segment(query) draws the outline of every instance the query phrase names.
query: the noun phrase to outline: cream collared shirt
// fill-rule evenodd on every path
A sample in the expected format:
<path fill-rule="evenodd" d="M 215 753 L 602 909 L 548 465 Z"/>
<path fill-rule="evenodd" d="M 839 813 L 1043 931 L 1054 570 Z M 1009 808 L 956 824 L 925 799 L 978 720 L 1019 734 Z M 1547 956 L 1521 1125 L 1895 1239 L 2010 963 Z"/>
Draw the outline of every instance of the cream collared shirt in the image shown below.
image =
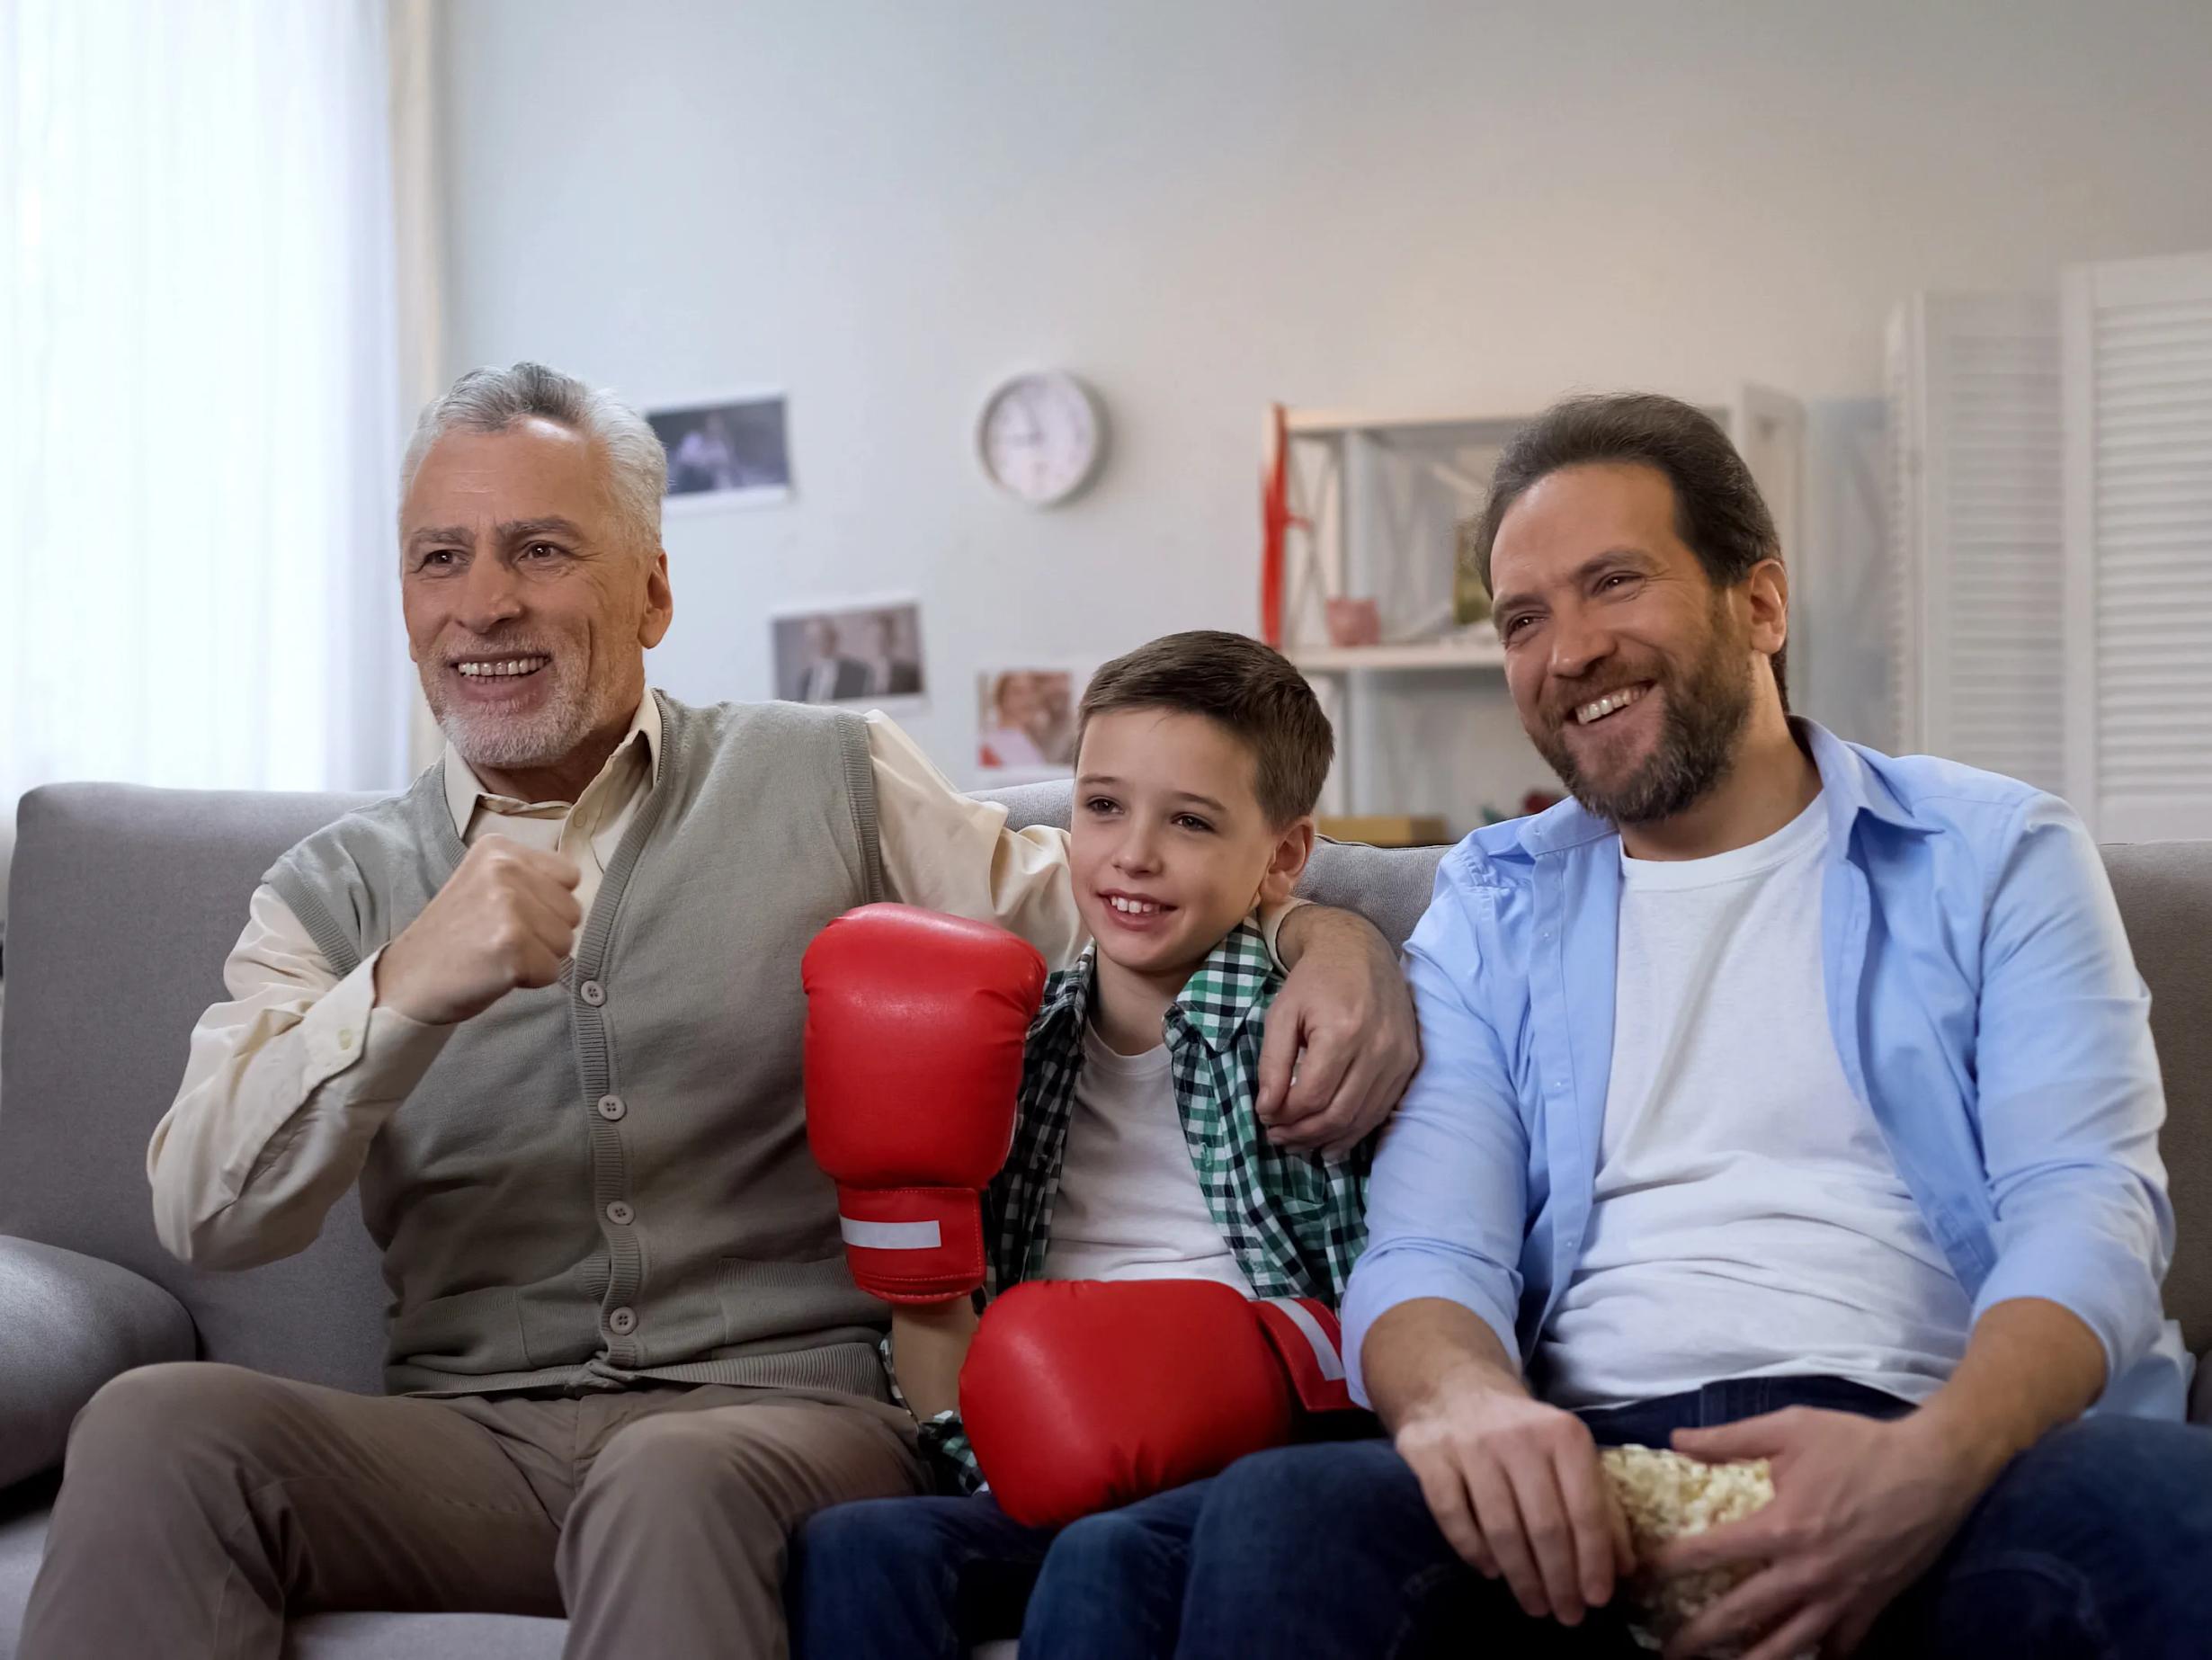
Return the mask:
<path fill-rule="evenodd" d="M 193 1030 L 180 1092 L 153 1134 L 147 1159 L 158 1236 L 174 1255 L 208 1267 L 244 1267 L 287 1256 L 311 1243 L 328 1210 L 357 1177 L 374 1137 L 435 1059 L 454 1028 L 423 1024 L 374 1002 L 375 954 L 341 977 L 285 902 L 266 884 L 253 894 L 246 925 L 223 968 L 228 999 L 208 1009 Z M 867 716 L 885 880 L 893 897 L 923 907 L 996 923 L 1030 942 L 1056 968 L 1072 962 L 1087 939 L 1068 879 L 1068 833 L 1046 827 L 1010 831 L 1003 807 L 963 796 L 890 719 Z M 662 740 L 657 703 L 648 693 L 611 759 L 574 803 L 527 803 L 489 793 L 450 745 L 444 761 L 448 804 L 464 843 L 497 834 L 570 857 L 582 872 L 576 897 L 587 915 L 609 861 L 658 774 Z"/>

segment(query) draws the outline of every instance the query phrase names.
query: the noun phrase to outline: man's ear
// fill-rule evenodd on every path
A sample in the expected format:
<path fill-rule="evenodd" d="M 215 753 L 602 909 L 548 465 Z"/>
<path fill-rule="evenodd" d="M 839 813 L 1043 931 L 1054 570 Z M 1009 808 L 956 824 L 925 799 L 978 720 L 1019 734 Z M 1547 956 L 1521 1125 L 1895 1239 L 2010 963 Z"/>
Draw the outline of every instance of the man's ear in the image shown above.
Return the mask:
<path fill-rule="evenodd" d="M 1779 653 L 1786 644 L 1788 631 L 1788 577 L 1781 560 L 1771 558 L 1754 566 L 1746 581 L 1750 642 L 1755 649 L 1770 657 Z"/>
<path fill-rule="evenodd" d="M 673 618 L 673 596 L 664 549 L 656 547 L 647 576 L 646 605 L 640 621 L 638 638 L 642 648 L 652 649 L 665 635 Z"/>
<path fill-rule="evenodd" d="M 1262 904 L 1280 904 L 1291 897 L 1313 850 L 1316 834 L 1315 821 L 1311 814 L 1300 817 L 1280 831 L 1261 888 L 1260 897 Z"/>

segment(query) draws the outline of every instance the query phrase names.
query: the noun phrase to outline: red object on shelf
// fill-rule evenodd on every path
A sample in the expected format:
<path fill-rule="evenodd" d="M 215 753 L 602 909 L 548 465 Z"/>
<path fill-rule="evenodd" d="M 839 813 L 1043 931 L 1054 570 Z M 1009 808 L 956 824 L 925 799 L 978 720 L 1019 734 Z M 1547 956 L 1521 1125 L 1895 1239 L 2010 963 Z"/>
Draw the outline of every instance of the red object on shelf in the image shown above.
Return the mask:
<path fill-rule="evenodd" d="M 1263 537 L 1261 567 L 1261 637 L 1267 645 L 1280 649 L 1283 643 L 1283 617 L 1287 531 L 1293 525 L 1304 526 L 1307 521 L 1290 511 L 1288 440 L 1285 407 L 1279 403 L 1272 406 L 1267 458 L 1262 470 L 1262 513 Z"/>

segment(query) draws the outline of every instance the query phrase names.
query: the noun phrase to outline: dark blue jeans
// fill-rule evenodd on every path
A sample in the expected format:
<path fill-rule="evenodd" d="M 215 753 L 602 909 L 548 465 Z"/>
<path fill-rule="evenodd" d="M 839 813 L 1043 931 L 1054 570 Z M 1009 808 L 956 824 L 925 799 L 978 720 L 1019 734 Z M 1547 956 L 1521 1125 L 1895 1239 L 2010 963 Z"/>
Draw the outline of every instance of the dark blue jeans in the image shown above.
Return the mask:
<path fill-rule="evenodd" d="M 2212 1430 L 2169 1423 L 2095 1416 L 2062 1427 L 2013 1462 L 1985 1496 L 1936 1565 L 1890 1609 L 1864 1647 L 1870 1657 L 1989 1656 L 2021 1660 L 2086 1656 L 2157 1660 L 2212 1654 Z M 1214 1480 L 1191 1541 L 1181 1660 L 1298 1653 L 1342 1656 L 1637 1656 L 1618 1606 L 1597 1611 L 1574 1630 L 1523 1615 L 1507 1588 L 1465 1567 L 1435 1526 L 1414 1475 L 1386 1440 L 1283 1449 L 1250 1457 Z M 1904 1404 L 1834 1379 L 1776 1379 L 1718 1384 L 1688 1395 L 1583 1415 L 1601 1443 L 1665 1446 L 1673 1428 L 1717 1424 L 1797 1404 L 1895 1416 Z"/>
<path fill-rule="evenodd" d="M 1209 1482 L 1199 1482 L 1083 1520 L 1057 1532 L 1016 1523 L 988 1497 L 879 1499 L 836 1506 L 812 1517 L 794 1541 L 785 1588 L 795 1660 L 964 1660 L 971 1644 L 1020 1634 L 1023 1660 L 1123 1660 L 1174 1654 L 1191 1535 Z"/>

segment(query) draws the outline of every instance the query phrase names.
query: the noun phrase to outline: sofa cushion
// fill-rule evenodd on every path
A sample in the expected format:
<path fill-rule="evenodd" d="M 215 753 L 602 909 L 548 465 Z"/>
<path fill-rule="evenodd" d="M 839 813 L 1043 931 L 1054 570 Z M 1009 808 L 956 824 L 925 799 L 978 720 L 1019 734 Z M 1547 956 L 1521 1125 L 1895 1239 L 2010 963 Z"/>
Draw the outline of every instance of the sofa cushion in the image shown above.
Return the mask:
<path fill-rule="evenodd" d="M 169 1257 L 155 1236 L 144 1162 L 150 1133 L 174 1095 L 193 1022 L 224 991 L 220 970 L 262 873 L 283 849 L 369 798 L 71 784 L 39 788 L 22 799 L 11 889 L 4 1041 L 0 1041 L 0 1231 L 120 1263 L 171 1292 L 192 1316 L 205 1357 L 340 1387 L 379 1390 L 384 1292 L 378 1261 L 352 1200 L 338 1205 L 317 1244 L 300 1257 L 241 1274 L 197 1272 Z"/>
<path fill-rule="evenodd" d="M 2180 1237 L 2163 1297 L 2168 1315 L 2181 1323 L 2190 1350 L 2200 1353 L 2212 1344 L 2212 841 L 2105 845 L 2102 851 L 2137 967 L 2152 994 L 2151 1022 L 2166 1095 L 2167 1117 L 2160 1141 Z"/>
<path fill-rule="evenodd" d="M 59 1465 L 75 1416 L 105 1382 L 131 1367 L 194 1358 L 196 1343 L 192 1322 L 183 1307 L 163 1289 L 121 1267 L 95 1258 L 22 1239 L 0 1236 L 0 1488 Z"/>

